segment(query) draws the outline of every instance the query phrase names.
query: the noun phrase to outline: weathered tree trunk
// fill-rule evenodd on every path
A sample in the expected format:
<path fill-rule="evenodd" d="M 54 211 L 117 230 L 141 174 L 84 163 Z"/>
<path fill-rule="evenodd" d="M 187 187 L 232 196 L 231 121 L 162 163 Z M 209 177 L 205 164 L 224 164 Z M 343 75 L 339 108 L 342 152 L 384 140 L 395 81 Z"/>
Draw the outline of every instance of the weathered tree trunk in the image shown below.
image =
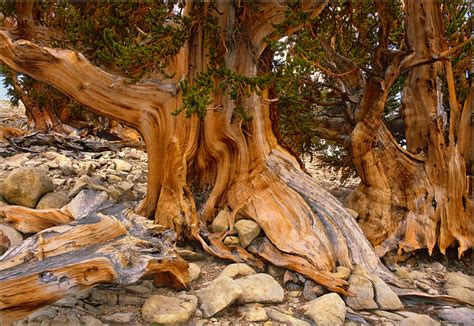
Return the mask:
<path fill-rule="evenodd" d="M 338 264 L 350 267 L 360 264 L 389 280 L 395 281 L 384 268 L 356 222 L 345 210 L 337 200 L 303 172 L 294 156 L 279 144 L 272 129 L 268 91 L 242 98 L 241 104 L 253 118 L 249 123 L 234 116 L 233 111 L 236 105 L 227 91 L 216 91 L 205 118 L 178 116 L 171 115 L 182 104 L 182 94 L 176 86 L 179 80 L 185 77 L 192 82 L 197 75 L 210 67 L 204 42 L 207 36 L 203 27 L 199 26 L 185 46 L 171 63 L 169 68 L 176 76 L 170 83 L 162 82 L 132 84 L 126 79 L 111 75 L 93 66 L 81 55 L 72 51 L 43 48 L 26 41 L 12 41 L 7 33 L 0 33 L 0 57 L 9 67 L 52 85 L 98 112 L 135 127 L 143 136 L 148 151 L 149 173 L 147 195 L 137 211 L 144 216 L 154 216 L 156 223 L 174 229 L 179 237 L 198 240 L 207 251 L 217 256 L 235 261 L 245 261 L 259 268 L 263 267 L 262 260 L 300 272 L 335 292 L 346 293 L 346 282 L 333 277 L 331 273 Z M 218 0 L 218 23 L 223 43 L 220 49 L 227 69 L 238 74 L 250 77 L 258 75 L 258 59 L 267 45 L 263 40 L 274 31 L 274 25 L 285 19 L 285 6 L 273 3 L 260 4 L 259 11 L 246 10 L 238 12 L 238 5 Z M 252 247 L 253 254 L 239 246 L 225 246 L 222 241 L 225 235 L 233 232 L 233 220 L 229 222 L 232 228 L 225 234 L 212 234 L 208 227 L 219 210 L 229 208 L 233 219 L 239 216 L 256 221 L 271 244 L 258 240 Z M 317 15 L 325 5 L 317 2 L 305 2 L 306 9 Z M 258 244 L 265 245 L 261 250 L 255 248 Z M 242 38 L 235 42 L 236 34 Z M 203 4 L 203 11 L 210 4 Z"/>
<path fill-rule="evenodd" d="M 443 37 L 443 24 L 439 3 L 428 1 L 406 2 L 407 20 L 407 33 L 409 45 L 414 52 L 410 58 L 412 62 L 403 92 L 403 116 L 406 132 L 407 150 L 400 147 L 381 120 L 383 101 L 371 106 L 352 134 L 352 144 L 353 158 L 361 183 L 348 200 L 348 206 L 359 212 L 359 222 L 366 235 L 382 257 L 387 251 L 397 248 L 401 251 L 410 251 L 425 247 L 431 253 L 436 243 L 443 254 L 449 246 L 457 244 L 459 256 L 473 245 L 474 229 L 472 218 L 472 202 L 469 198 L 468 192 L 465 157 L 466 146 L 462 145 L 470 135 L 470 124 L 458 122 L 461 116 L 456 99 L 450 61 L 434 61 L 439 58 L 444 58 L 441 54 L 448 50 Z M 442 78 L 446 78 L 450 97 L 449 135 L 445 138 L 447 118 L 441 95 Z M 374 85 L 373 89 L 386 96 L 389 86 L 385 84 L 381 87 Z M 368 85 L 362 105 L 367 105 L 372 93 Z M 471 115 L 464 111 L 472 109 L 467 105 L 461 115 Z"/>

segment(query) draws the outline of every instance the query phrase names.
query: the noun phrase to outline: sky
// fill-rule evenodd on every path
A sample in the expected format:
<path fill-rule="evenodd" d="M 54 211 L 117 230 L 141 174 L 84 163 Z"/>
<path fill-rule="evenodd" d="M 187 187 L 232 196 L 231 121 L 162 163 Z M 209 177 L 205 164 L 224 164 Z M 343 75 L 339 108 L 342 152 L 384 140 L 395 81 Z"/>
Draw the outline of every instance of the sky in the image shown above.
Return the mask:
<path fill-rule="evenodd" d="M 6 91 L 7 91 L 3 86 L 3 79 L 4 78 L 0 77 L 0 100 L 6 100 L 9 98 L 6 95 Z"/>

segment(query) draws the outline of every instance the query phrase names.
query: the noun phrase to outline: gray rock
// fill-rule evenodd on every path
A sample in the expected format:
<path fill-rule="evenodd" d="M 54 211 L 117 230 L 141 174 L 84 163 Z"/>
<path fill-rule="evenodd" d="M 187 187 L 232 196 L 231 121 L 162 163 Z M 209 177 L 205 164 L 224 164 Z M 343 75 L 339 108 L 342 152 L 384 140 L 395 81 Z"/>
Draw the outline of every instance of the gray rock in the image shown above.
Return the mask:
<path fill-rule="evenodd" d="M 268 318 L 267 314 L 264 308 L 260 306 L 256 305 L 246 305 L 239 307 L 239 309 L 238 310 L 240 314 L 246 321 L 253 322 L 265 321 L 269 319 Z"/>
<path fill-rule="evenodd" d="M 356 274 L 352 274 L 349 279 L 349 287 L 348 291 L 356 295 L 354 296 L 348 296 L 345 300 L 347 305 L 351 308 L 355 310 L 374 309 L 378 308 L 377 304 L 374 300 L 374 290 L 371 281 L 365 277 Z"/>
<path fill-rule="evenodd" d="M 132 286 L 127 286 L 127 290 L 133 293 L 144 295 L 152 293 L 152 289 L 148 286 L 142 285 L 130 285 Z"/>
<path fill-rule="evenodd" d="M 225 276 L 226 277 L 234 278 L 238 276 L 241 277 L 256 274 L 255 270 L 243 263 L 236 263 L 226 266 L 224 269 L 220 274 L 219 277 Z"/>
<path fill-rule="evenodd" d="M 133 313 L 122 313 L 118 312 L 120 313 L 115 313 L 111 315 L 103 316 L 102 315 L 101 319 L 106 322 L 117 323 L 129 323 L 135 318 L 135 314 Z"/>
<path fill-rule="evenodd" d="M 474 324 L 474 309 L 469 308 L 465 307 L 456 308 L 444 309 L 439 310 L 438 314 L 441 319 L 453 323 L 457 323 L 463 325 L 467 325 Z"/>
<path fill-rule="evenodd" d="M 333 293 L 329 293 L 319 298 L 309 302 L 304 307 L 305 312 L 304 314 L 312 319 L 318 326 L 322 326 L 341 325 L 344 323 L 346 312 L 346 307 L 344 301 L 337 294 Z"/>
<path fill-rule="evenodd" d="M 99 320 L 91 316 L 81 316 L 80 318 L 84 326 L 103 326 L 103 323 Z"/>
<path fill-rule="evenodd" d="M 255 302 L 264 303 L 279 303 L 284 301 L 284 290 L 276 280 L 271 276 L 267 274 L 261 273 L 247 276 L 243 278 L 237 279 L 235 282 L 242 288 L 243 292 L 238 299 L 239 302 L 244 303 L 251 303 Z"/>
<path fill-rule="evenodd" d="M 58 313 L 58 311 L 54 308 L 50 307 L 46 307 L 44 308 L 33 312 L 32 314 L 28 316 L 28 322 L 37 321 L 41 321 L 45 319 L 53 319 Z"/>
<path fill-rule="evenodd" d="M 237 282 L 228 277 L 219 277 L 210 283 L 206 288 L 196 291 L 195 295 L 199 298 L 199 304 L 204 316 L 206 317 L 210 317 L 229 306 L 242 294 L 242 289 Z"/>
<path fill-rule="evenodd" d="M 83 218 L 87 216 L 91 213 L 96 211 L 106 203 L 109 199 L 108 193 L 95 191 L 93 190 L 85 189 L 80 191 L 78 195 L 71 200 L 65 207 L 66 211 L 69 212 L 74 219 L 79 219 Z"/>
<path fill-rule="evenodd" d="M 7 225 L 0 223 L 0 231 L 8 238 L 10 243 L 10 247 L 16 246 L 17 245 L 23 242 L 23 235 L 13 228 Z"/>
<path fill-rule="evenodd" d="M 212 223 L 212 231 L 215 233 L 220 233 L 225 231 L 229 228 L 228 221 L 229 216 L 230 218 L 230 213 L 225 210 L 221 210 L 214 219 Z"/>
<path fill-rule="evenodd" d="M 242 247 L 246 248 L 258 235 L 260 233 L 260 229 L 259 225 L 255 222 L 251 220 L 247 220 L 243 219 L 245 220 L 240 220 L 235 223 L 235 228 L 238 234 Z"/>
<path fill-rule="evenodd" d="M 36 209 L 60 208 L 67 204 L 68 200 L 68 195 L 64 192 L 51 192 L 46 194 L 42 197 L 41 198 L 36 206 Z"/>
<path fill-rule="evenodd" d="M 195 296 L 191 295 L 182 294 L 177 297 L 168 297 L 160 295 L 155 295 L 147 299 L 142 308 L 142 315 L 146 322 L 164 324 L 181 324 L 187 322 L 196 309 L 198 300 Z"/>
<path fill-rule="evenodd" d="M 190 282 L 192 282 L 196 280 L 200 277 L 201 271 L 201 269 L 197 264 L 193 263 L 189 263 L 189 265 L 188 269 Z"/>
<path fill-rule="evenodd" d="M 386 311 L 381 310 L 377 310 L 373 312 L 379 316 L 384 317 L 391 320 L 397 321 L 401 321 L 402 320 L 406 318 L 404 317 L 403 317 L 398 314 Z"/>
<path fill-rule="evenodd" d="M 96 304 L 101 304 L 116 305 L 118 301 L 117 294 L 112 292 L 103 290 L 101 289 L 93 288 L 90 293 L 89 301 Z"/>
<path fill-rule="evenodd" d="M 418 316 L 413 316 L 400 321 L 398 325 L 403 326 L 433 326 L 440 325 L 440 323 L 434 320 L 428 316 L 426 315 L 416 315 Z"/>
<path fill-rule="evenodd" d="M 268 317 L 272 320 L 291 326 L 310 326 L 310 323 L 306 322 L 307 321 L 300 320 L 292 316 L 271 308 L 265 308 Z"/>
<path fill-rule="evenodd" d="M 0 194 L 11 204 L 19 205 L 34 208 L 41 197 L 45 194 L 53 190 L 54 186 L 51 179 L 45 173 L 38 169 L 34 168 L 20 168 L 11 172 L 4 181 L 0 190 Z"/>
<path fill-rule="evenodd" d="M 67 296 L 69 297 L 64 297 L 63 299 L 59 300 L 54 303 L 55 306 L 66 307 L 74 308 L 78 303 L 78 300 L 75 298 L 71 296 Z"/>

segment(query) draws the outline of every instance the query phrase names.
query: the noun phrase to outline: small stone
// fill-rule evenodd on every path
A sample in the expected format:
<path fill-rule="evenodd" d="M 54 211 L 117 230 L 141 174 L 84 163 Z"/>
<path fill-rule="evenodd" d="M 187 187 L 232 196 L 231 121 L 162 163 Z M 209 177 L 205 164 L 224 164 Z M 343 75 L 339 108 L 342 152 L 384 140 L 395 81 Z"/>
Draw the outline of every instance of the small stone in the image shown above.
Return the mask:
<path fill-rule="evenodd" d="M 78 300 L 75 298 L 71 296 L 69 296 L 55 302 L 56 307 L 57 306 L 64 307 L 68 307 L 73 308 L 78 304 Z"/>
<path fill-rule="evenodd" d="M 24 167 L 12 171 L 4 181 L 0 189 L 0 193 L 8 202 L 12 204 L 34 208 L 41 197 L 45 194 L 53 190 L 54 186 L 51 179 L 43 172 L 35 168 L 28 168 Z"/>
<path fill-rule="evenodd" d="M 122 313 L 118 312 L 120 313 L 115 313 L 111 315 L 106 316 L 102 316 L 101 319 L 106 322 L 117 323 L 129 323 L 134 319 L 135 315 L 134 313 Z"/>
<path fill-rule="evenodd" d="M 28 317 L 28 322 L 37 321 L 45 319 L 53 319 L 58 313 L 59 312 L 55 309 L 51 307 L 46 307 L 42 309 L 34 312 L 30 315 Z"/>
<path fill-rule="evenodd" d="M 212 223 L 212 231 L 215 233 L 219 233 L 227 231 L 229 227 L 228 222 L 229 216 L 230 218 L 230 213 L 225 210 L 221 210 L 214 219 Z"/>
<path fill-rule="evenodd" d="M 121 305 L 141 306 L 142 306 L 145 300 L 144 298 L 133 296 L 125 294 L 119 294 L 118 297 L 118 303 Z"/>
<path fill-rule="evenodd" d="M 418 316 L 414 316 L 401 320 L 398 325 L 403 326 L 433 326 L 440 325 L 440 323 L 434 320 L 428 316 L 426 315 L 416 315 Z"/>
<path fill-rule="evenodd" d="M 246 321 L 253 322 L 265 321 L 269 319 L 266 312 L 264 308 L 256 305 L 244 305 L 246 306 L 239 307 L 239 311 L 242 316 Z"/>
<path fill-rule="evenodd" d="M 99 320 L 91 316 L 81 316 L 80 318 L 82 322 L 83 324 L 84 322 L 84 326 L 103 326 L 104 324 Z"/>
<path fill-rule="evenodd" d="M 89 300 L 93 303 L 99 304 L 103 304 L 116 305 L 118 300 L 117 295 L 117 294 L 112 292 L 106 291 L 101 289 L 93 288 L 90 293 L 90 295 Z"/>
<path fill-rule="evenodd" d="M 322 326 L 341 325 L 344 323 L 346 312 L 346 307 L 344 301 L 337 294 L 333 293 L 329 293 L 319 298 L 309 302 L 304 307 L 305 312 L 304 314 L 312 319 L 318 326 Z"/>
<path fill-rule="evenodd" d="M 80 191 L 78 195 L 71 200 L 65 207 L 66 210 L 75 220 L 83 218 L 87 216 L 91 213 L 96 211 L 110 199 L 107 193 L 86 189 Z"/>
<path fill-rule="evenodd" d="M 15 229 L 7 225 L 0 223 L 0 232 L 2 232 L 4 236 L 8 237 L 9 242 L 9 246 L 12 247 L 22 243 L 23 242 L 23 238 L 22 234 Z"/>
<path fill-rule="evenodd" d="M 433 271 L 438 272 L 444 272 L 446 271 L 446 267 L 442 264 L 439 262 L 433 262 L 435 263 L 431 263 L 429 266 Z"/>
<path fill-rule="evenodd" d="M 239 245 L 240 245 L 240 241 L 238 237 L 232 236 L 226 236 L 223 242 L 226 246 Z"/>
<path fill-rule="evenodd" d="M 18 168 L 22 167 L 25 162 L 29 161 L 29 159 L 27 155 L 25 154 L 15 154 L 7 159 L 5 162 L 6 165 L 11 168 Z"/>
<path fill-rule="evenodd" d="M 127 286 L 126 290 L 130 292 L 142 295 L 150 294 L 152 293 L 152 289 L 149 287 L 142 285 L 130 285 L 132 286 Z"/>
<path fill-rule="evenodd" d="M 237 231 L 242 247 L 246 248 L 258 235 L 260 233 L 260 229 L 259 225 L 255 222 L 251 220 L 247 220 L 243 219 L 245 220 L 240 220 L 235 223 L 235 230 Z"/>
<path fill-rule="evenodd" d="M 117 187 L 120 189 L 124 191 L 128 190 L 132 190 L 132 189 L 134 186 L 134 184 L 130 182 L 124 181 L 123 181 L 119 183 L 118 182 Z"/>
<path fill-rule="evenodd" d="M 224 269 L 220 274 L 219 277 L 223 277 L 221 276 L 233 278 L 237 277 L 242 277 L 251 275 L 256 274 L 255 270 L 253 269 L 249 266 L 243 263 L 235 263 L 227 266 Z"/>
<path fill-rule="evenodd" d="M 465 307 L 461 307 L 459 308 L 453 308 L 443 309 L 439 310 L 438 314 L 441 319 L 446 321 L 449 322 L 464 325 L 468 325 L 473 323 L 474 319 L 474 309 L 469 308 Z"/>
<path fill-rule="evenodd" d="M 198 279 L 201 273 L 201 269 L 197 264 L 193 263 L 189 263 L 189 265 L 188 269 L 190 282 L 192 282 Z"/>
<path fill-rule="evenodd" d="M 152 323 L 167 324 L 179 324 L 187 322 L 196 309 L 198 300 L 195 296 L 183 294 L 177 297 L 170 297 L 159 295 L 155 295 L 146 300 L 142 308 L 142 315 L 145 321 Z"/>
<path fill-rule="evenodd" d="M 64 192 L 51 192 L 46 194 L 42 197 L 41 198 L 36 206 L 36 209 L 45 209 L 56 208 L 60 208 L 67 204 L 68 200 L 68 195 Z"/>
<path fill-rule="evenodd" d="M 336 269 L 336 273 L 333 274 L 334 277 L 345 280 L 349 279 L 351 272 L 351 271 L 348 267 L 342 266 L 338 266 Z"/>
<path fill-rule="evenodd" d="M 288 295 L 291 297 L 298 297 L 303 293 L 300 291 L 291 291 Z"/>
<path fill-rule="evenodd" d="M 271 308 L 265 308 L 268 317 L 273 320 L 287 325 L 294 326 L 310 326 L 310 323 L 306 322 L 307 321 L 300 320 L 292 316 Z"/>
<path fill-rule="evenodd" d="M 237 282 L 228 277 L 219 277 L 210 283 L 206 288 L 196 291 L 195 295 L 199 298 L 199 304 L 205 318 L 210 317 L 229 306 L 242 294 L 242 289 Z"/>
<path fill-rule="evenodd" d="M 110 161 L 114 164 L 115 169 L 118 171 L 127 172 L 131 172 L 133 165 L 125 161 L 118 159 L 114 159 Z"/>
<path fill-rule="evenodd" d="M 239 302 L 244 303 L 250 303 L 254 302 L 265 303 L 279 303 L 284 301 L 284 290 L 273 277 L 267 274 L 261 273 L 247 276 L 236 280 L 236 283 L 242 288 L 243 292 L 238 299 Z"/>

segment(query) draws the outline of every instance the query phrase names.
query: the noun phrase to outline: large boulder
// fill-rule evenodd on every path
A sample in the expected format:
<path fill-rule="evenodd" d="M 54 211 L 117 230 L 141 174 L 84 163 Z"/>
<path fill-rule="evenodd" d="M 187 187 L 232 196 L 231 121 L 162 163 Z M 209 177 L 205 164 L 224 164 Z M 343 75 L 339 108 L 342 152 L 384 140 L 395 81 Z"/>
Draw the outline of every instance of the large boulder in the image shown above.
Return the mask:
<path fill-rule="evenodd" d="M 310 318 L 319 326 L 343 325 L 345 319 L 346 311 L 346 307 L 344 301 L 336 293 L 330 293 L 311 301 L 304 306 L 305 313 L 304 314 Z"/>
<path fill-rule="evenodd" d="M 167 324 L 181 324 L 186 323 L 197 308 L 198 299 L 192 295 L 182 294 L 176 297 L 170 297 L 159 295 L 154 295 L 147 299 L 142 308 L 142 315 L 145 320 L 150 323 Z"/>
<path fill-rule="evenodd" d="M 195 294 L 199 300 L 199 306 L 203 313 L 204 317 L 209 317 L 223 310 L 234 302 L 242 293 L 242 288 L 237 283 L 237 282 L 228 277 L 219 277 L 213 281 L 205 288 L 198 290 Z"/>
<path fill-rule="evenodd" d="M 474 277 L 464 274 L 460 272 L 452 272 L 445 275 L 446 282 L 444 286 L 448 294 L 471 305 L 474 305 Z"/>
<path fill-rule="evenodd" d="M 262 303 L 279 303 L 284 301 L 284 290 L 276 280 L 271 276 L 267 274 L 261 273 L 247 276 L 243 278 L 237 279 L 235 282 L 242 288 L 243 292 L 239 298 L 238 301 L 242 303 L 251 303 L 255 302 Z"/>
<path fill-rule="evenodd" d="M 9 203 L 26 207 L 35 208 L 40 198 L 45 194 L 52 191 L 54 187 L 52 180 L 42 171 L 40 169 L 28 167 L 22 167 L 11 172 L 1 186 L 0 193 Z"/>

